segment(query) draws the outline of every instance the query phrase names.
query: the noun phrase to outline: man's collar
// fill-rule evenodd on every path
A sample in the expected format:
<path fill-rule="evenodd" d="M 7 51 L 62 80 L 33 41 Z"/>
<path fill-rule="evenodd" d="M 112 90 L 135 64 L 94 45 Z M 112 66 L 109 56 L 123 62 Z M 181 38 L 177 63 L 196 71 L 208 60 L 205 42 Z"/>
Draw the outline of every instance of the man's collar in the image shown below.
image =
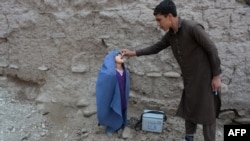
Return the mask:
<path fill-rule="evenodd" d="M 177 31 L 178 33 L 181 27 L 182 23 L 183 20 L 179 17 L 178 18 L 178 24 L 177 22 L 178 26 L 178 31 Z M 169 30 L 171 34 L 175 34 L 174 33 L 173 29 L 171 29 Z"/>
<path fill-rule="evenodd" d="M 179 16 L 178 19 L 178 29 L 180 29 L 182 24 L 182 20 L 183 21 Z"/>

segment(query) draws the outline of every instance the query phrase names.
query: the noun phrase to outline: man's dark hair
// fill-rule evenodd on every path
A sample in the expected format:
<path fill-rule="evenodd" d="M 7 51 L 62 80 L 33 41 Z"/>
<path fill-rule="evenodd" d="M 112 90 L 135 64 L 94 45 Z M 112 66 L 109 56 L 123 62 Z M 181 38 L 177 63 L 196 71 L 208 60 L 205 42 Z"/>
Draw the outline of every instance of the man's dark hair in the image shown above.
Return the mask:
<path fill-rule="evenodd" d="M 175 17 L 177 16 L 177 13 L 175 3 L 171 0 L 165 0 L 163 1 L 159 4 L 158 4 L 154 10 L 154 14 L 153 12 L 154 15 L 161 14 L 166 16 L 167 15 L 170 13 Z"/>

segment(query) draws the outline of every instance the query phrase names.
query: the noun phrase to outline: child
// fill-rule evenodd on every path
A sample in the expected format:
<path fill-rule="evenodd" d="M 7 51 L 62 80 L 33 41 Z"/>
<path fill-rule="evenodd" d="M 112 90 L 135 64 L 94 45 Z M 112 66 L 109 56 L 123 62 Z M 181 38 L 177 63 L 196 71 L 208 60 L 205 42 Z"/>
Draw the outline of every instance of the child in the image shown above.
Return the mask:
<path fill-rule="evenodd" d="M 106 133 L 112 133 L 117 131 L 127 125 L 127 108 L 129 93 L 130 86 L 129 77 L 129 73 L 125 67 L 124 64 L 124 60 L 123 55 L 120 51 L 116 50 L 112 50 L 112 51 L 108 53 L 105 57 L 102 65 L 99 71 L 96 84 L 96 95 L 97 113 L 97 117 L 99 125 L 107 126 L 106 127 Z"/>

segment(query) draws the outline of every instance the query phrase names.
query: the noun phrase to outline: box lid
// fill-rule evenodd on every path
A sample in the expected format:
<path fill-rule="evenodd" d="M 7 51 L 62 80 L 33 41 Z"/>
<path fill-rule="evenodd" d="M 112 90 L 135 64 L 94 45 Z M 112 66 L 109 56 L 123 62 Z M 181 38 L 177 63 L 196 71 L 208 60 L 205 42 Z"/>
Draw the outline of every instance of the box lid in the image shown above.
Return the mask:
<path fill-rule="evenodd" d="M 146 113 L 152 111 L 153 111 L 155 110 L 144 110 L 143 117 L 146 118 L 154 118 L 163 119 L 164 115 L 164 112 L 162 111 L 155 111 L 158 112 L 160 113 Z M 161 113 L 162 113 L 162 114 L 161 115 Z"/>

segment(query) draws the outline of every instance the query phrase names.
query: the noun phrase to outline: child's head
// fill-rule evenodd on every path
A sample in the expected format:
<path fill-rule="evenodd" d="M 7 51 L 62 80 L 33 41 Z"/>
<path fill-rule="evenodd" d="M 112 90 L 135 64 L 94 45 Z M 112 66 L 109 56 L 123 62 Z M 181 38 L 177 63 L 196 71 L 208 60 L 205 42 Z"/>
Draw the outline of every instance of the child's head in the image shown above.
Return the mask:
<path fill-rule="evenodd" d="M 122 52 L 119 52 L 115 57 L 115 63 L 118 64 L 122 64 L 126 61 L 125 60 L 123 56 Z"/>

